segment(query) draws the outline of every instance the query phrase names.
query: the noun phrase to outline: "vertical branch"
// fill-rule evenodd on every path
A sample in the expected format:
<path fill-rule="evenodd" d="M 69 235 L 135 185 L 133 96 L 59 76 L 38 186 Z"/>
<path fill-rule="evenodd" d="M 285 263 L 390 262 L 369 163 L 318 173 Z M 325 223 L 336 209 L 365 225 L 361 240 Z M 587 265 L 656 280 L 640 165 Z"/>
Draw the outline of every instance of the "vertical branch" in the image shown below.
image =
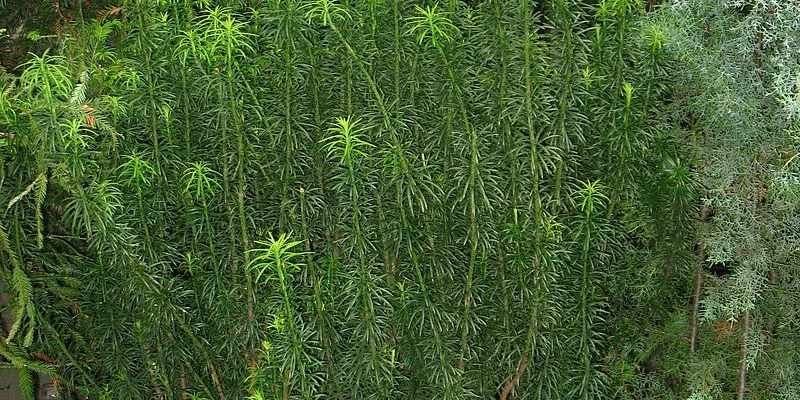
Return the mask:
<path fill-rule="evenodd" d="M 338 385 L 338 379 L 335 371 L 330 334 L 328 331 L 328 321 L 326 305 L 323 296 L 322 282 L 323 278 L 318 271 L 318 267 L 314 259 L 311 246 L 311 240 L 308 231 L 308 214 L 309 212 L 305 188 L 299 188 L 300 202 L 301 231 L 303 240 L 306 263 L 310 272 L 313 295 L 313 300 L 318 340 L 322 347 L 322 353 L 327 369 L 327 382 L 332 382 L 334 387 Z"/>
<path fill-rule="evenodd" d="M 294 135 L 292 127 L 293 123 L 293 113 L 292 100 L 294 97 L 293 89 L 294 71 L 294 66 L 292 62 L 294 45 L 292 36 L 293 26 L 289 25 L 285 30 L 285 34 L 283 50 L 284 73 L 284 100 L 284 157 L 281 174 L 282 185 L 281 198 L 281 208 L 288 206 L 289 200 L 288 198 L 289 194 L 290 176 L 293 172 L 292 170 Z M 291 14 L 294 11 L 291 2 L 287 2 L 285 13 L 287 13 L 286 24 L 292 24 L 294 20 Z M 287 231 L 288 228 L 287 213 L 282 210 L 280 214 L 280 226 L 282 231 Z"/>
<path fill-rule="evenodd" d="M 576 26 L 575 13 L 570 7 L 570 3 L 563 0 L 554 1 L 553 18 L 557 25 L 557 29 L 561 31 L 559 54 L 561 58 L 557 72 L 558 86 L 556 114 L 552 127 L 553 143 L 560 153 L 557 162 L 553 186 L 552 205 L 552 211 L 555 215 L 558 208 L 563 206 L 562 200 L 564 196 L 562 192 L 569 166 L 567 164 L 573 145 L 571 135 L 582 135 L 581 132 L 568 125 L 572 122 L 571 109 L 573 105 L 573 81 L 578 62 L 576 53 L 579 49 L 577 44 L 581 39 L 575 35 Z"/>
<path fill-rule="evenodd" d="M 530 172 L 532 183 L 532 193 L 534 217 L 534 226 L 539 227 L 542 221 L 542 207 L 539 183 L 539 179 L 541 172 L 539 165 L 540 164 L 539 145 L 540 140 L 538 132 L 535 127 L 535 117 L 533 107 L 533 91 L 534 87 L 532 66 L 533 62 L 532 58 L 533 46 L 531 42 L 531 33 L 530 18 L 532 18 L 532 11 L 527 0 L 520 0 L 521 5 L 520 10 L 520 14 L 523 21 L 523 51 L 524 65 L 522 73 L 524 77 L 525 85 L 524 101 L 525 109 L 525 118 L 529 142 Z"/>
<path fill-rule="evenodd" d="M 400 52 L 400 4 L 401 0 L 394 0 L 393 5 L 393 12 L 394 32 L 393 36 L 394 66 L 394 83 L 395 101 L 399 102 L 400 98 L 400 82 L 401 78 L 400 69 L 400 63 L 401 59 Z"/>

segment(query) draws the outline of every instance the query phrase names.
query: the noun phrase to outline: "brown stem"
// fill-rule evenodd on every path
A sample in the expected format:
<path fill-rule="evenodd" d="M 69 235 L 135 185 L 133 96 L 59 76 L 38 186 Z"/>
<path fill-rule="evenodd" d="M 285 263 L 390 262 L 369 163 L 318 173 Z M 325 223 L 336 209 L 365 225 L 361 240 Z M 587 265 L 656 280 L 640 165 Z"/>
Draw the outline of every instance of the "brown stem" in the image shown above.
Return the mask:
<path fill-rule="evenodd" d="M 696 343 L 698 332 L 698 316 L 700 307 L 700 303 L 702 295 L 703 281 L 704 278 L 702 266 L 698 266 L 695 279 L 695 286 L 693 296 L 693 305 L 691 318 L 690 353 L 694 353 L 696 348 Z"/>
<path fill-rule="evenodd" d="M 395 275 L 394 262 L 391 260 L 389 246 L 389 242 L 387 239 L 386 229 L 384 222 L 386 221 L 382 202 L 382 193 L 380 190 L 376 196 L 376 202 L 379 219 L 378 229 L 381 242 L 382 252 L 387 284 L 391 290 L 394 290 L 395 284 Z"/>
<path fill-rule="evenodd" d="M 528 356 L 526 355 L 521 359 L 515 374 L 509 381 L 505 384 L 499 400 L 506 400 L 515 386 L 517 386 L 523 373 L 524 373 L 527 367 L 528 363 Z"/>
<path fill-rule="evenodd" d="M 51 334 L 51 336 L 59 346 L 62 352 L 61 354 L 65 355 L 71 363 L 80 373 L 88 383 L 92 389 L 99 390 L 99 387 L 96 382 L 81 365 L 68 349 L 66 345 L 59 334 L 47 319 L 41 319 L 43 324 Z M 6 342 L 6 338 L 0 333 L 0 346 Z M 0 232 L 2 232 L 1 228 Z"/>
<path fill-rule="evenodd" d="M 748 356 L 747 349 L 747 343 L 750 326 L 750 311 L 745 309 L 742 319 L 741 345 L 740 352 L 739 378 L 738 387 L 737 400 L 746 400 L 746 381 L 747 377 L 746 360 Z"/>
<path fill-rule="evenodd" d="M 773 304 L 777 304 L 778 298 L 778 283 L 779 279 L 777 267 L 773 266 L 770 270 L 769 284 L 772 288 L 772 298 Z M 770 341 L 776 336 L 777 332 L 777 317 L 773 316 L 767 320 L 767 326 L 766 330 L 768 333 L 768 341 Z"/>
<path fill-rule="evenodd" d="M 194 378 L 194 382 L 198 385 L 209 398 L 214 398 L 212 393 L 192 365 L 186 362 L 184 366 L 186 367 Z"/>
<path fill-rule="evenodd" d="M 211 374 L 212 380 L 221 400 L 225 400 L 225 397 L 217 371 L 208 352 L 201 342 L 183 320 L 177 320 L 180 327 L 189 337 L 195 346 L 201 353 L 209 367 Z"/>
<path fill-rule="evenodd" d="M 187 389 L 187 384 L 186 377 L 185 366 L 181 366 L 180 382 L 181 394 L 180 398 L 181 400 L 185 400 L 188 398 Z"/>
<path fill-rule="evenodd" d="M 143 356 L 146 362 L 148 372 L 150 380 L 155 392 L 156 399 L 163 400 L 164 398 L 154 370 L 153 369 L 154 364 L 151 360 L 149 356 L 148 346 L 141 344 Z"/>
<path fill-rule="evenodd" d="M 522 375 L 525 371 L 529 362 L 529 358 L 534 346 L 534 336 L 536 332 L 537 324 L 537 307 L 535 304 L 531 307 L 530 318 L 523 355 L 518 365 L 518 367 L 514 375 L 505 385 L 501 395 L 500 400 L 505 400 L 513 389 L 514 387 L 518 385 Z"/>
<path fill-rule="evenodd" d="M 212 379 L 212 380 L 219 395 L 220 396 L 220 400 L 225 400 L 225 396 L 223 391 L 221 385 L 216 369 L 213 363 L 209 362 L 209 366 L 211 371 Z"/>

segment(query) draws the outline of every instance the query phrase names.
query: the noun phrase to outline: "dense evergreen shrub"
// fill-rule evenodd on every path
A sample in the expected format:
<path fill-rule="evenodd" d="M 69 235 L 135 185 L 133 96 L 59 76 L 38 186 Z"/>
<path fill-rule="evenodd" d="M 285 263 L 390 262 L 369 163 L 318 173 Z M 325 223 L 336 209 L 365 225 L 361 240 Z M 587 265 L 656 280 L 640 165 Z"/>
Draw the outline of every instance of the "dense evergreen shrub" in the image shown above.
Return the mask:
<path fill-rule="evenodd" d="M 794 130 L 791 34 L 770 36 L 769 24 L 787 25 L 789 5 L 776 14 L 767 4 L 714 7 L 711 0 L 678 1 L 655 7 L 638 0 L 486 0 L 481 2 L 384 0 L 128 0 L 79 17 L 16 70 L 0 74 L 0 201 L 7 205 L 0 226 L 0 273 L 15 322 L 0 341 L 3 366 L 19 370 L 21 385 L 31 398 L 35 374 L 51 375 L 69 399 L 81 392 L 91 398 L 340 399 L 655 399 L 728 398 L 747 387 L 753 398 L 791 398 L 797 347 L 792 317 L 797 293 L 794 259 L 794 149 L 785 132 Z M 761 61 L 739 65 L 732 52 L 752 54 L 754 42 Z M 62 6 L 74 11 L 90 5 L 80 1 Z"/>

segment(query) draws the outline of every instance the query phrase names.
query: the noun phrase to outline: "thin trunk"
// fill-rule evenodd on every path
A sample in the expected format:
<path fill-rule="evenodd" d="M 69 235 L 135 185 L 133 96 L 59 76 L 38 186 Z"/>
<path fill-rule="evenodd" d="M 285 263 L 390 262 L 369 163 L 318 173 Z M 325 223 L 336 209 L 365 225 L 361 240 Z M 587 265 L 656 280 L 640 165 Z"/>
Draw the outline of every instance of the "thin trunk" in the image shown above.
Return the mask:
<path fill-rule="evenodd" d="M 750 310 L 745 310 L 742 317 L 742 323 L 740 355 L 740 362 L 738 376 L 738 381 L 737 400 L 745 400 L 747 392 L 746 384 L 747 378 L 747 363 L 746 363 L 748 356 L 747 347 L 748 337 L 750 329 Z"/>
<path fill-rule="evenodd" d="M 334 23 L 330 22 L 331 29 L 335 32 L 342 43 L 345 47 L 348 53 L 357 66 L 363 76 L 366 80 L 381 114 L 384 120 L 384 124 L 391 136 L 393 142 L 397 140 L 397 134 L 384 100 L 378 89 L 376 84 L 368 70 L 356 51 L 352 48 L 344 36 Z M 348 87 L 350 82 L 349 75 L 349 62 L 348 65 Z M 350 109 L 353 107 L 347 107 Z"/>
<path fill-rule="evenodd" d="M 173 371 L 167 370 L 165 361 L 166 359 L 162 344 L 158 337 L 156 337 L 157 344 L 156 349 L 160 367 L 163 371 L 162 380 L 166 394 L 165 395 L 168 400 L 174 398 L 172 389 L 169 378 L 169 374 Z"/>
<path fill-rule="evenodd" d="M 704 274 L 702 266 L 698 265 L 695 278 L 695 286 L 693 296 L 693 305 L 691 318 L 690 353 L 694 353 L 696 348 L 696 342 L 698 331 L 698 317 L 702 293 Z"/>
<path fill-rule="evenodd" d="M 400 15 L 399 4 L 401 0 L 395 0 L 393 3 L 394 33 L 393 37 L 394 39 L 394 81 L 395 101 L 399 102 L 400 98 Z"/>
<path fill-rule="evenodd" d="M 220 128 L 220 140 L 222 145 L 221 156 L 221 165 L 223 181 L 223 196 L 228 223 L 228 228 L 226 229 L 229 233 L 229 258 L 230 256 L 230 251 L 234 251 L 236 239 L 234 230 L 229 228 L 233 225 L 234 217 L 234 213 L 230 203 L 231 183 L 231 179 L 228 166 L 229 144 L 229 136 L 228 121 L 231 116 L 227 113 L 219 112 L 218 117 L 221 122 Z M 226 96 L 221 86 L 218 90 L 219 99 L 224 99 Z M 227 105 L 223 102 L 222 106 L 227 110 Z M 233 269 L 234 263 L 231 263 L 231 268 Z"/>
<path fill-rule="evenodd" d="M 137 193 L 137 200 L 141 222 L 144 230 L 147 250 L 148 252 L 153 250 L 152 242 L 147 220 L 146 216 L 147 214 L 145 211 L 143 204 L 143 197 L 141 188 L 137 185 L 136 189 Z"/>
<path fill-rule="evenodd" d="M 191 131 L 191 127 L 190 120 L 192 116 L 190 109 L 190 101 L 188 91 L 188 86 L 185 68 L 179 68 L 181 77 L 181 87 L 183 115 L 184 140 L 186 149 L 186 159 L 192 161 Z"/>
<path fill-rule="evenodd" d="M 202 200 L 202 205 L 204 221 L 206 225 L 206 229 L 209 245 L 209 249 L 211 257 L 212 267 L 215 273 L 215 277 L 219 277 L 219 266 L 217 262 L 215 251 L 214 249 L 213 228 L 208 211 L 208 205 L 206 200 Z"/>
<path fill-rule="evenodd" d="M 308 210 L 305 188 L 300 188 L 300 200 L 301 208 L 300 212 L 301 222 L 301 228 L 304 246 L 306 261 L 311 278 L 313 291 L 313 298 L 315 315 L 316 319 L 318 339 L 322 348 L 322 353 L 327 369 L 326 382 L 332 382 L 334 388 L 338 388 L 338 381 L 336 376 L 334 362 L 332 354 L 330 338 L 328 334 L 328 329 L 325 315 L 326 311 L 325 302 L 323 298 L 322 283 L 323 278 L 318 273 L 318 267 L 314 259 L 311 246 L 311 240 L 308 231 L 308 222 L 307 218 Z"/>
<path fill-rule="evenodd" d="M 292 102 L 295 95 L 293 91 L 294 69 L 292 64 L 293 52 L 293 39 L 292 35 L 293 27 L 289 25 L 286 29 L 287 36 L 284 40 L 283 53 L 284 57 L 283 61 L 284 73 L 283 91 L 284 121 L 284 148 L 283 153 L 284 157 L 281 174 L 282 185 L 279 223 L 282 231 L 286 232 L 290 230 L 287 208 L 289 203 L 290 184 L 290 180 L 292 173 L 292 163 L 294 156 L 292 152 L 294 146 L 293 117 L 294 119 Z M 293 21 L 291 14 L 293 9 L 291 2 L 287 2 L 287 7 L 286 12 L 290 15 L 286 21 Z"/>
<path fill-rule="evenodd" d="M 165 398 L 158 383 L 157 377 L 153 367 L 155 364 L 152 360 L 149 354 L 149 347 L 144 344 L 144 342 L 140 342 L 140 349 L 146 365 L 147 366 L 148 376 L 155 392 L 155 398 L 161 400 Z"/>
<path fill-rule="evenodd" d="M 295 315 L 291 300 L 293 296 L 290 290 L 286 268 L 288 263 L 276 254 L 275 267 L 278 277 L 281 290 L 283 314 L 287 324 L 287 332 L 291 339 L 291 347 L 296 365 L 295 368 L 303 373 L 304 369 L 303 358 L 299 351 L 302 346 L 295 322 Z M 283 370 L 284 378 L 282 400 L 288 400 L 292 391 L 291 378 L 293 371 L 289 371 Z"/>
<path fill-rule="evenodd" d="M 149 104 L 150 108 L 150 122 L 151 138 L 153 145 L 154 156 L 156 167 L 156 171 L 162 171 L 160 163 L 161 159 L 158 130 L 158 118 L 156 114 L 157 111 L 156 96 L 154 85 L 155 85 L 152 68 L 149 65 L 153 65 L 148 54 L 148 58 L 144 61 L 148 64 L 147 71 Z M 162 177 L 159 174 L 159 183 Z"/>
<path fill-rule="evenodd" d="M 535 399 L 540 400 L 543 398 L 542 395 L 543 392 L 545 379 L 542 378 L 547 372 L 550 366 L 551 358 L 551 353 L 549 350 L 546 354 L 541 371 L 542 371 L 539 375 L 538 383 L 537 384 L 536 395 Z M 552 343 L 554 331 L 550 330 L 548 339 Z"/>
<path fill-rule="evenodd" d="M 177 319 L 179 327 L 187 334 L 197 350 L 199 351 L 210 371 L 212 380 L 217 391 L 220 400 L 225 400 L 225 396 L 217 370 L 213 363 L 209 353 L 205 347 L 199 339 L 186 324 L 183 320 Z M 177 316 L 180 318 L 183 316 Z"/>
<path fill-rule="evenodd" d="M 532 193 L 532 200 L 529 204 L 534 217 L 533 223 L 537 233 L 534 237 L 534 246 L 540 245 L 538 232 L 543 223 L 543 213 L 539 181 L 540 175 L 539 134 L 535 125 L 535 117 L 533 107 L 534 96 L 533 65 L 532 55 L 533 45 L 531 38 L 531 26 L 530 19 L 534 17 L 528 0 L 521 0 L 520 9 L 520 14 L 523 21 L 523 33 L 524 39 L 523 46 L 524 64 L 523 73 L 525 85 L 525 95 L 524 100 L 529 146 L 529 157 Z M 529 358 L 535 350 L 536 345 L 535 336 L 538 329 L 537 311 L 539 306 L 538 301 L 533 301 L 530 305 L 530 317 L 527 334 L 522 356 L 519 362 L 516 374 L 508 384 L 508 391 L 518 384 L 529 363 Z M 536 288 L 535 298 L 545 293 L 541 288 Z M 535 259 L 533 269 L 542 268 Z"/>
<path fill-rule="evenodd" d="M 392 292 L 395 286 L 395 273 L 394 262 L 390 256 L 389 241 L 387 235 L 386 218 L 383 205 L 382 196 L 382 187 L 385 181 L 380 182 L 381 187 L 375 194 L 378 218 L 378 232 L 381 243 L 381 252 L 384 264 L 384 272 L 386 276 L 386 280 L 389 291 Z"/>
<path fill-rule="evenodd" d="M 181 400 L 185 400 L 188 398 L 186 377 L 185 366 L 181 365 L 180 379 L 180 383 L 181 393 L 180 398 Z"/>
<path fill-rule="evenodd" d="M 471 318 L 473 304 L 473 283 L 478 247 L 477 205 L 476 198 L 478 194 L 476 189 L 479 171 L 479 160 L 477 132 L 471 126 L 469 119 L 468 106 L 454 69 L 442 47 L 437 47 L 438 51 L 454 89 L 457 98 L 463 125 L 466 133 L 470 134 L 470 155 L 469 176 L 467 193 L 469 204 L 468 216 L 469 222 L 469 229 L 468 238 L 470 245 L 470 254 L 463 301 L 463 308 L 460 349 L 460 354 L 457 365 L 462 369 L 465 367 L 465 363 L 469 349 L 469 322 Z"/>
<path fill-rule="evenodd" d="M 88 384 L 90 389 L 100 392 L 100 387 L 97 383 L 87 372 L 83 367 L 84 363 L 79 362 L 69 350 L 60 335 L 47 319 L 41 317 L 40 321 L 47 329 L 51 337 L 55 340 L 63 355 L 70 361 L 72 366 L 76 369 Z M 16 257 L 12 257 L 12 259 Z"/>
<path fill-rule="evenodd" d="M 245 210 L 245 198 L 247 190 L 244 176 L 246 164 L 245 145 L 244 115 L 238 106 L 237 91 L 234 87 L 234 77 L 233 73 L 235 65 L 229 61 L 227 68 L 228 90 L 230 113 L 233 121 L 237 144 L 237 161 L 236 165 L 237 185 L 236 196 L 238 211 L 240 233 L 242 244 L 242 252 L 245 268 L 250 262 L 250 255 L 249 251 L 251 246 L 249 232 Z M 253 303 L 255 296 L 250 274 L 244 274 L 246 282 L 246 309 L 248 320 L 252 322 L 254 318 Z M 231 261 L 231 271 L 234 283 L 238 282 L 237 263 Z M 233 231 L 231 228 L 231 246 L 235 244 Z M 230 218 L 232 223 L 232 214 Z"/>
<path fill-rule="evenodd" d="M 190 370 L 189 371 L 194 379 L 194 383 L 200 387 L 206 395 L 210 398 L 214 397 L 211 391 L 194 368 L 193 365 L 187 362 L 183 365 Z"/>
<path fill-rule="evenodd" d="M 556 118 L 554 137 L 557 147 L 562 153 L 557 165 L 553 192 L 553 198 L 552 211 L 555 215 L 558 207 L 563 207 L 562 198 L 562 189 L 564 176 L 568 167 L 567 162 L 571 149 L 571 142 L 566 124 L 569 117 L 570 100 L 572 96 L 572 87 L 574 55 L 573 43 L 572 26 L 567 26 L 564 31 L 565 39 L 565 46 L 562 52 L 563 56 L 563 70 L 558 72 L 562 73 L 558 105 L 558 114 Z"/>
<path fill-rule="evenodd" d="M 528 363 L 528 355 L 523 356 L 514 375 L 504 386 L 499 400 L 506 400 L 515 386 L 519 383 L 521 377 L 524 373 L 527 367 Z"/>
<path fill-rule="evenodd" d="M 526 341 L 521 359 L 520 360 L 516 371 L 512 378 L 505 384 L 500 400 L 505 400 L 513 389 L 518 385 L 522 375 L 524 374 L 528 366 L 530 357 L 535 346 L 535 334 L 537 330 L 538 321 L 537 314 L 537 308 L 534 304 L 531 308 L 529 325 L 526 337 Z"/>
<path fill-rule="evenodd" d="M 582 394 L 582 399 L 587 400 L 589 397 L 589 392 L 587 387 L 590 383 L 589 376 L 591 372 L 592 360 L 590 349 L 590 336 L 591 322 L 589 316 L 589 292 L 592 284 L 590 279 L 591 269 L 589 252 L 591 240 L 590 239 L 590 232 L 587 231 L 584 235 L 583 252 L 583 265 L 581 287 L 581 305 L 580 312 L 582 333 L 580 345 L 581 349 L 581 356 L 584 367 L 584 375 L 582 379 L 582 386 L 580 390 Z"/>
<path fill-rule="evenodd" d="M 779 301 L 779 288 L 778 284 L 779 280 L 779 273 L 777 267 L 774 266 L 770 268 L 770 273 L 769 282 L 772 290 L 771 296 L 773 304 L 777 307 L 778 306 L 777 302 Z M 767 321 L 766 325 L 766 329 L 768 336 L 768 340 L 771 341 L 777 334 L 779 323 L 778 316 L 771 316 Z"/>

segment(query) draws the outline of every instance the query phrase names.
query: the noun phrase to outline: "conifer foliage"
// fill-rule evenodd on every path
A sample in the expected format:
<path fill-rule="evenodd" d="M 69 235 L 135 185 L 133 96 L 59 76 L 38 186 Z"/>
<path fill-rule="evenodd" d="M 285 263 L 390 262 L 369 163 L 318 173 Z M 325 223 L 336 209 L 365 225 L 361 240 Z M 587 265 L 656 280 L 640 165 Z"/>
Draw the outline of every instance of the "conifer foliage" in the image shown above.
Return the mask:
<path fill-rule="evenodd" d="M 611 399 L 685 398 L 691 394 L 682 374 L 652 366 L 673 365 L 663 359 L 689 351 L 690 300 L 697 263 L 692 224 L 699 192 L 681 129 L 672 129 L 670 88 L 674 69 L 664 23 L 654 20 L 641 0 L 486 0 L 482 1 L 338 0 L 127 0 L 110 10 L 78 19 L 53 48 L 0 75 L 0 272 L 15 320 L 0 342 L 3 366 L 21 371 L 20 384 L 31 399 L 35 373 L 52 376 L 69 399 L 78 393 L 104 399 Z"/>
<path fill-rule="evenodd" d="M 797 183 L 797 126 L 798 26 L 800 7 L 796 2 L 767 0 L 743 1 L 690 0 L 674 2 L 663 8 L 658 22 L 672 42 L 668 49 L 670 56 L 684 60 L 688 68 L 675 74 L 674 103 L 670 108 L 670 122 L 682 125 L 696 155 L 695 161 L 701 174 L 703 217 L 697 228 L 701 262 L 696 269 L 695 308 L 692 316 L 691 355 L 677 368 L 694 398 L 770 398 L 791 399 L 799 397 L 797 360 L 800 353 L 796 312 L 799 291 L 797 261 L 798 254 Z"/>

